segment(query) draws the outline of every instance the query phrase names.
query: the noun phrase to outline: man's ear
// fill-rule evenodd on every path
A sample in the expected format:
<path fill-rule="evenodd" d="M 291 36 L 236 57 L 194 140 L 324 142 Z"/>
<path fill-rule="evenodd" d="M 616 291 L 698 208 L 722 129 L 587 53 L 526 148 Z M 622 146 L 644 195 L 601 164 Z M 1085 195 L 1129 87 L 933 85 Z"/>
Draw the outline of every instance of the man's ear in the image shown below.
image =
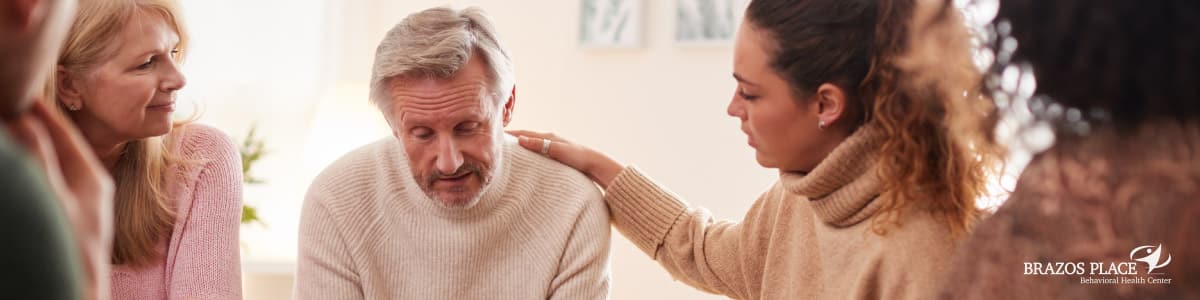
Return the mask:
<path fill-rule="evenodd" d="M 40 23 L 47 14 L 46 0 L 5 0 L 0 2 L 0 14 L 4 17 L 0 17 L 0 21 L 4 22 L 8 26 L 12 26 L 18 31 L 24 31 L 30 28 L 35 24 Z"/>
<path fill-rule="evenodd" d="M 388 126 L 393 136 L 398 139 L 402 138 L 400 125 L 402 116 L 393 112 L 397 109 L 393 106 L 397 104 L 393 103 L 388 108 L 389 111 L 384 111 L 381 107 L 381 111 Z"/>
<path fill-rule="evenodd" d="M 503 112 L 503 126 L 507 126 L 511 122 L 513 109 L 515 105 L 516 99 L 517 99 L 516 86 L 514 85 L 511 91 L 509 99 L 504 105 Z"/>
<path fill-rule="evenodd" d="M 817 109 L 818 119 L 827 126 L 832 127 L 837 121 L 841 119 L 846 112 L 848 101 L 846 94 L 843 89 L 832 83 L 824 83 L 817 87 L 814 100 Z"/>
<path fill-rule="evenodd" d="M 391 117 L 386 114 L 385 114 L 384 118 L 386 122 L 388 127 L 395 138 L 400 138 L 399 131 L 399 130 L 395 125 L 391 119 Z"/>

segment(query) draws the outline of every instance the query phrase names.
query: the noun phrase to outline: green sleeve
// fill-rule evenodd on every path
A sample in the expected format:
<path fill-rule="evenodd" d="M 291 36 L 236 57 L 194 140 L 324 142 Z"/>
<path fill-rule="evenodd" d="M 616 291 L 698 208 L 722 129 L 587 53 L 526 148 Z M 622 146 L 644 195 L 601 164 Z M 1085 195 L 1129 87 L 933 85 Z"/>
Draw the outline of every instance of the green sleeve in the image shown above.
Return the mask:
<path fill-rule="evenodd" d="M 7 133 L 0 131 L 0 210 L 0 288 L 5 298 L 18 299 L 78 299 L 82 297 L 83 276 L 79 253 L 71 236 L 64 213 L 51 192 L 42 174 L 24 151 L 11 142 Z"/>

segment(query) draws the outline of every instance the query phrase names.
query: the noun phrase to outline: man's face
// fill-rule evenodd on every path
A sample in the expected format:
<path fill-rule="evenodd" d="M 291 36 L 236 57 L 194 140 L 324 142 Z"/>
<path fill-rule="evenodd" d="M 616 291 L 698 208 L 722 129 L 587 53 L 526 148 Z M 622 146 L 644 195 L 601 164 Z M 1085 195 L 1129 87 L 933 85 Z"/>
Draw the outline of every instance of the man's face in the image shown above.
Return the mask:
<path fill-rule="evenodd" d="M 490 181 L 501 151 L 502 127 L 508 111 L 500 112 L 490 86 L 485 66 L 480 59 L 473 58 L 450 79 L 421 79 L 393 78 L 387 82 L 387 89 L 392 101 L 392 106 L 389 118 L 394 135 L 402 141 L 415 179 L 424 193 L 444 206 L 466 208 L 476 204 L 482 190 Z"/>

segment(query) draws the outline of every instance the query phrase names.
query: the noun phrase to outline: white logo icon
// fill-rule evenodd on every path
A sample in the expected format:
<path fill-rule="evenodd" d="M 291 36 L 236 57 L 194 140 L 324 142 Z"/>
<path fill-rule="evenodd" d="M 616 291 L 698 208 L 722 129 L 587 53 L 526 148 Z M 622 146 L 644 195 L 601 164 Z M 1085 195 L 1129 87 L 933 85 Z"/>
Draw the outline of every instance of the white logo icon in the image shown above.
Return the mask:
<path fill-rule="evenodd" d="M 1130 254 L 1130 259 L 1146 263 L 1149 268 L 1146 273 L 1149 274 L 1154 270 L 1165 266 L 1170 263 L 1172 258 L 1169 253 L 1165 261 L 1160 264 L 1159 263 L 1161 252 L 1161 243 L 1157 246 L 1151 246 L 1147 245 L 1138 247 L 1132 250 Z M 1141 254 L 1141 258 L 1133 258 L 1137 254 Z"/>

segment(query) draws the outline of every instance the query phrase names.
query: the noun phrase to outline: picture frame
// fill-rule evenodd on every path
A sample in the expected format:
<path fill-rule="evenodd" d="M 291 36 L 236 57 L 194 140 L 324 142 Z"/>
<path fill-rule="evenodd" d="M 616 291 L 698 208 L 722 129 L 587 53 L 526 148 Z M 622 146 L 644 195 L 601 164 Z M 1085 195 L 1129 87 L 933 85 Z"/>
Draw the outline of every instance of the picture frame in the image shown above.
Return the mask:
<path fill-rule="evenodd" d="M 747 4 L 746 0 L 676 0 L 676 5 L 674 39 L 677 44 L 687 46 L 719 46 L 732 45 L 735 36 L 743 16 Z"/>
<path fill-rule="evenodd" d="M 579 42 L 582 47 L 589 48 L 635 48 L 643 46 L 644 16 L 644 1 L 640 0 L 583 0 L 581 5 L 580 32 Z"/>

